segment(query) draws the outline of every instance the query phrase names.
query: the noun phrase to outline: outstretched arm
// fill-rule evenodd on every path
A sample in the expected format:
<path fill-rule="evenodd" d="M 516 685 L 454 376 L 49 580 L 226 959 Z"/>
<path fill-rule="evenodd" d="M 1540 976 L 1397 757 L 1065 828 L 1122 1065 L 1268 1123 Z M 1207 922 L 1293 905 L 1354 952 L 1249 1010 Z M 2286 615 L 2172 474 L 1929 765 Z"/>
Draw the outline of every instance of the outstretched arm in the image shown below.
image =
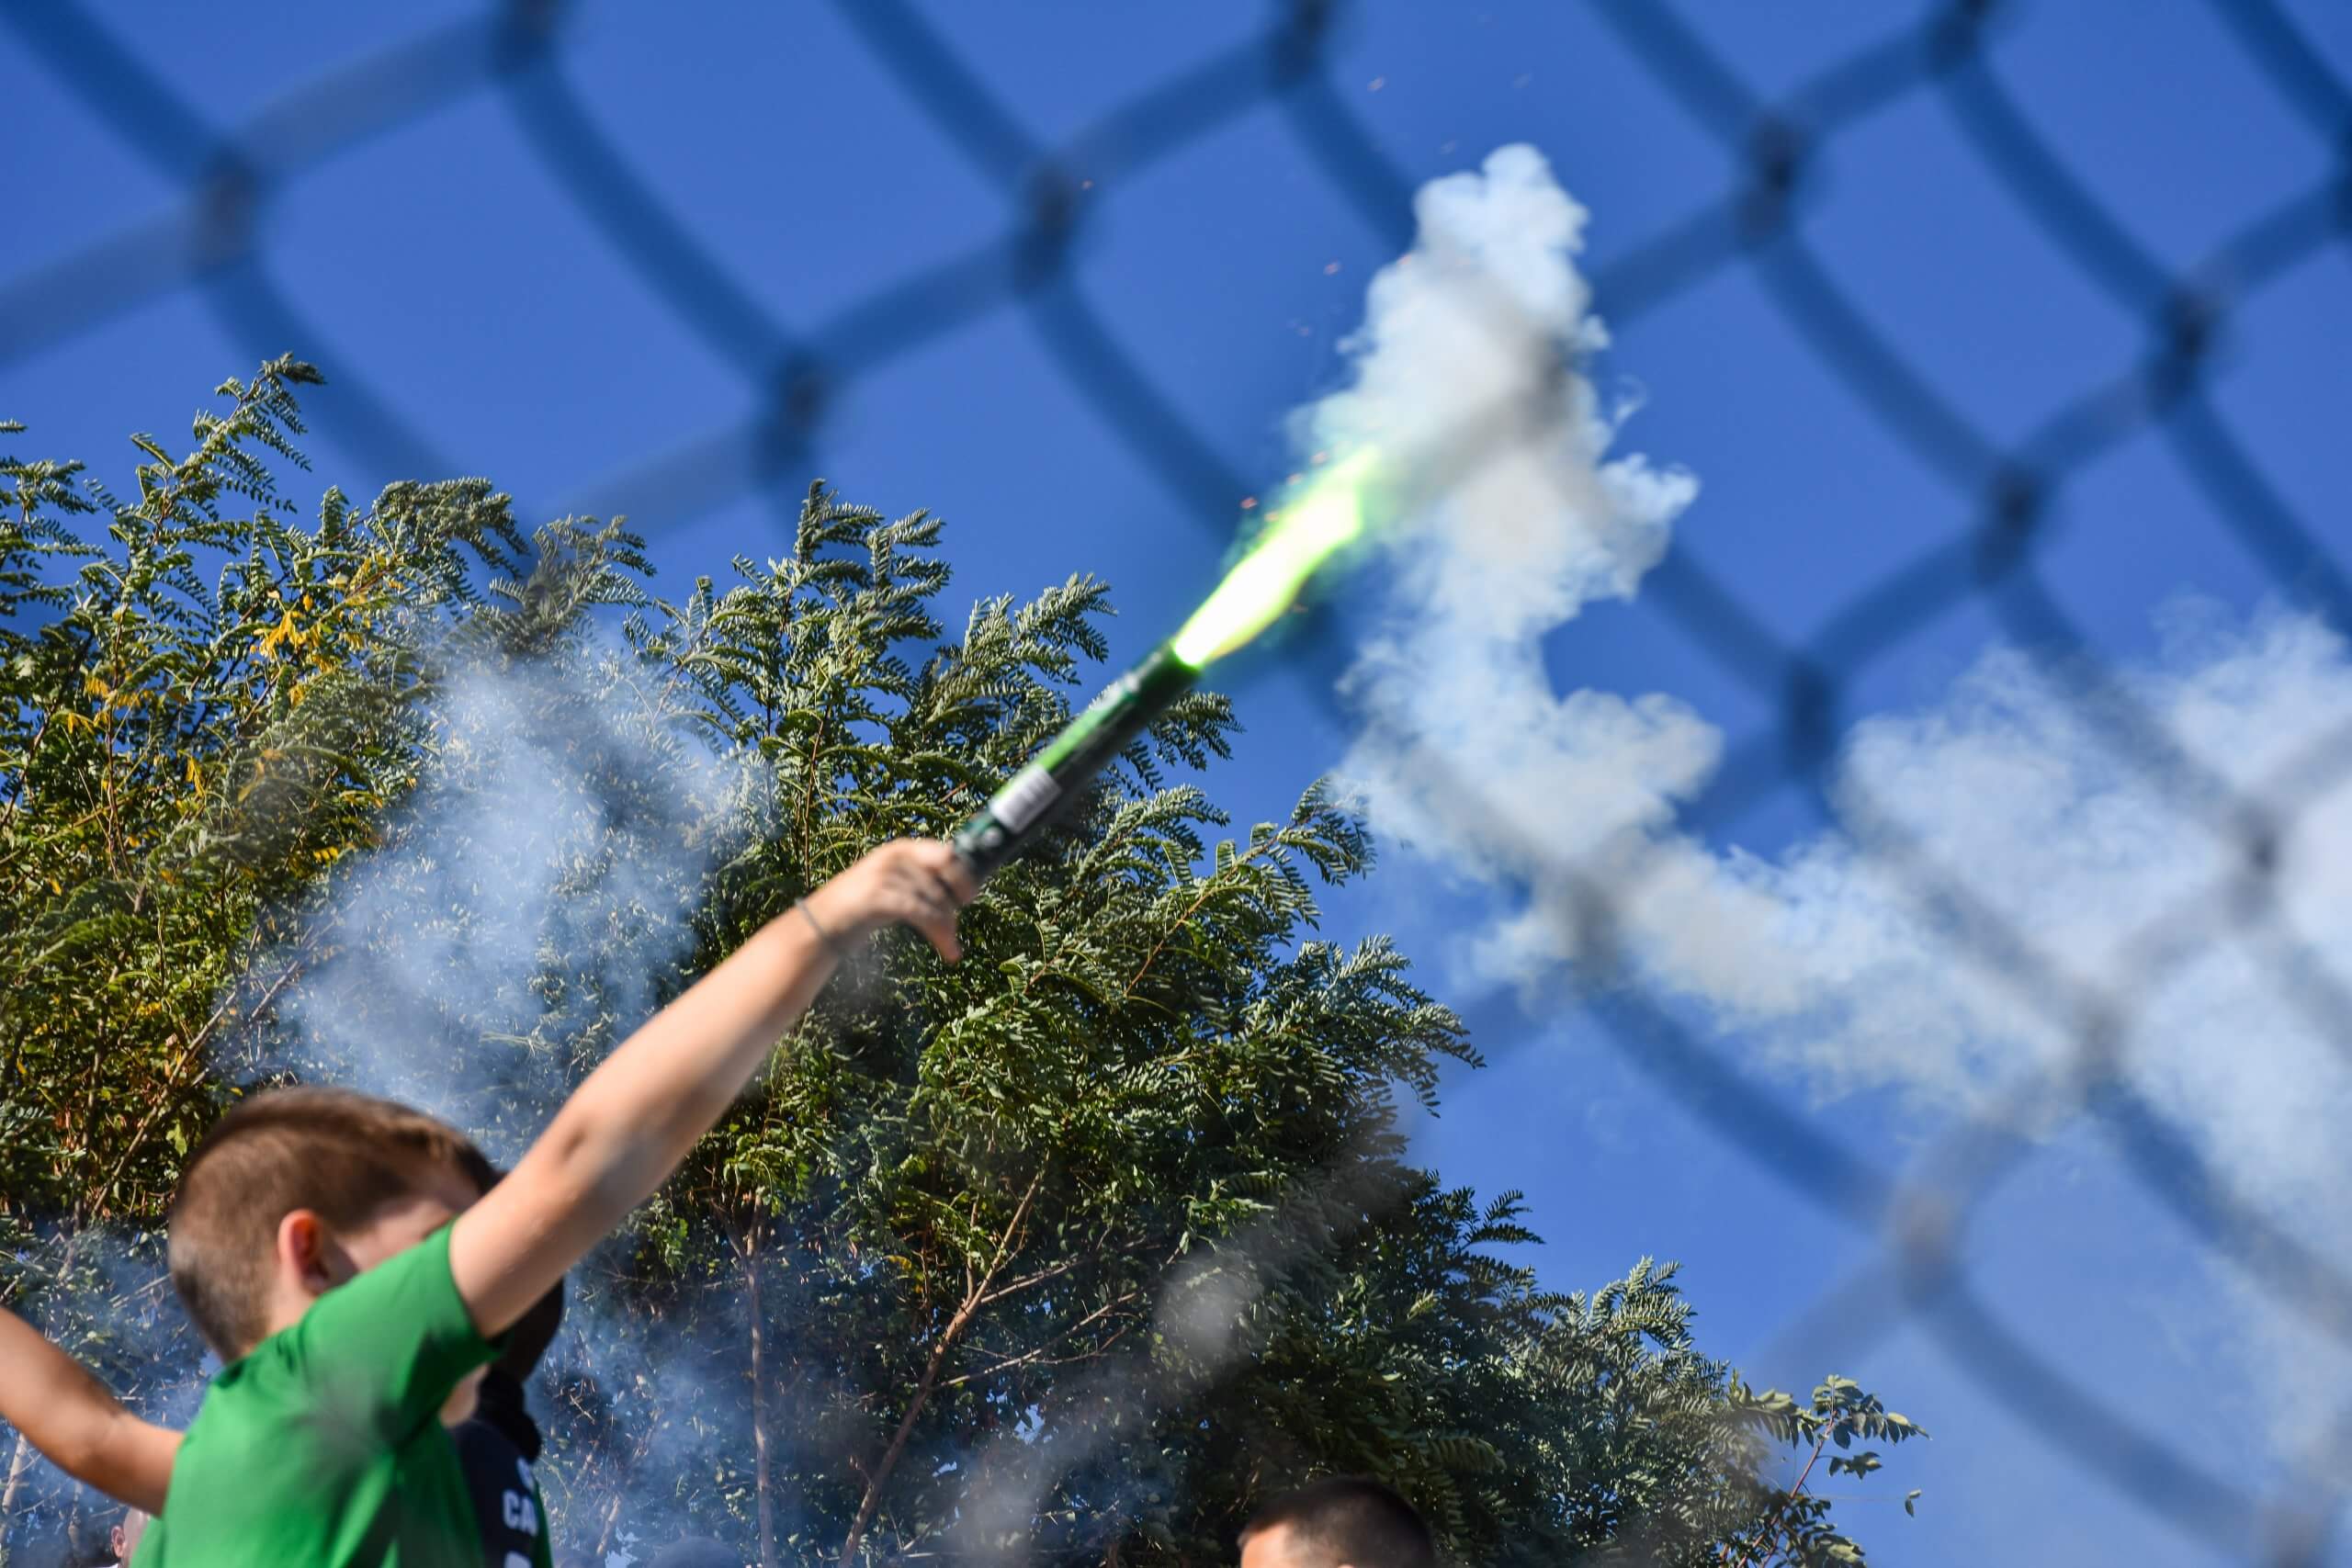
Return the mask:
<path fill-rule="evenodd" d="M 182 1434 L 135 1417 L 84 1367 L 15 1314 L 0 1309 L 0 1416 L 44 1456 L 74 1478 L 145 1513 L 162 1512 Z"/>
<path fill-rule="evenodd" d="M 956 958 L 956 913 L 977 888 L 949 844 L 909 839 L 880 846 L 803 901 L 814 922 L 796 909 L 773 921 L 630 1037 L 581 1085 L 511 1173 L 456 1221 L 449 1236 L 450 1267 L 457 1288 L 480 1332 L 495 1337 L 513 1324 L 666 1178 L 730 1104 L 779 1038 L 799 1017 L 834 970 L 837 946 L 899 921 L 918 929 L 950 962 Z"/>

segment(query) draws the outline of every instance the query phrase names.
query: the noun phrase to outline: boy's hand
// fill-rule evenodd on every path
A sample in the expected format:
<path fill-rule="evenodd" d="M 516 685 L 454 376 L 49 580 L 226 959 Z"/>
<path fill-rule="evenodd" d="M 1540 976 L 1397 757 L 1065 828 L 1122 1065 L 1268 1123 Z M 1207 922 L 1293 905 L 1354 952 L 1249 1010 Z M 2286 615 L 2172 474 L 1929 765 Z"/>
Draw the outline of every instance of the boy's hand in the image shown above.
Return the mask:
<path fill-rule="evenodd" d="M 978 885 L 954 848 L 944 841 L 910 839 L 892 841 L 872 851 L 804 899 L 823 929 L 840 941 L 860 936 L 895 923 L 905 923 L 924 935 L 945 960 L 953 962 L 960 957 L 956 912 L 977 895 Z"/>

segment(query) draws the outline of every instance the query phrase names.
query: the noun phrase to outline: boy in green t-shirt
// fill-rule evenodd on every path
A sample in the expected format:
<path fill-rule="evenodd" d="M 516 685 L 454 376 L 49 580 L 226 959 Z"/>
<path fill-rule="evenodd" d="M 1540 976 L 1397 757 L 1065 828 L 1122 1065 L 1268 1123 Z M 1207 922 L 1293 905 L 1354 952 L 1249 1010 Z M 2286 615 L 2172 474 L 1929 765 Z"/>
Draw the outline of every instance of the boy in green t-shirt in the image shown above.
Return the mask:
<path fill-rule="evenodd" d="M 774 921 L 623 1043 L 573 1094 L 508 1177 L 485 1192 L 481 1156 L 443 1124 L 402 1107 L 337 1090 L 293 1089 L 255 1097 L 227 1114 L 189 1160 L 168 1231 L 174 1281 L 192 1319 L 224 1360 L 175 1458 L 163 1513 L 139 1547 L 134 1568 L 198 1568 L 260 1563 L 415 1568 L 479 1561 L 472 1515 L 454 1450 L 438 1419 L 445 1402 L 498 1354 L 498 1339 L 681 1161 L 828 980 L 848 941 L 896 922 L 915 927 L 951 962 L 959 955 L 955 917 L 976 886 L 947 844 L 905 840 L 878 848 Z"/>
<path fill-rule="evenodd" d="M 183 1433 L 135 1416 L 85 1368 L 7 1310 L 0 1308 L 0 1419 L 69 1476 L 130 1505 L 114 1534 L 116 1561 L 123 1563 L 166 1497 Z M 454 1444 L 472 1504 L 480 1561 L 489 1568 L 550 1568 L 544 1506 L 533 1469 L 541 1449 L 540 1433 L 528 1413 L 522 1384 L 550 1342 L 562 1313 L 561 1286 L 550 1291 L 505 1337 L 504 1347 L 473 1390 L 461 1385 L 439 1413 Z M 382 1111 L 380 1103 L 332 1095 L 330 1100 Z"/>

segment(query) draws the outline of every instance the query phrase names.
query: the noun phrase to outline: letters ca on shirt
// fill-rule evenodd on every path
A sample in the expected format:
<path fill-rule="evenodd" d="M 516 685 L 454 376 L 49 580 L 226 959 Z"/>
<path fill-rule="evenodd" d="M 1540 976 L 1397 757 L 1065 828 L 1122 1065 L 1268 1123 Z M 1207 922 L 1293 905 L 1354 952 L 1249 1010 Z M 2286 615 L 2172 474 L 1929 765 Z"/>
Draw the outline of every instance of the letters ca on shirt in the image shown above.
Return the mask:
<path fill-rule="evenodd" d="M 518 1461 L 517 1468 L 522 1490 L 505 1489 L 502 1494 L 503 1523 L 509 1529 L 536 1539 L 541 1528 L 537 1511 L 532 1498 L 532 1477 L 528 1465 Z M 503 1568 L 533 1568 L 530 1557 L 510 1550 L 505 1555 Z"/>

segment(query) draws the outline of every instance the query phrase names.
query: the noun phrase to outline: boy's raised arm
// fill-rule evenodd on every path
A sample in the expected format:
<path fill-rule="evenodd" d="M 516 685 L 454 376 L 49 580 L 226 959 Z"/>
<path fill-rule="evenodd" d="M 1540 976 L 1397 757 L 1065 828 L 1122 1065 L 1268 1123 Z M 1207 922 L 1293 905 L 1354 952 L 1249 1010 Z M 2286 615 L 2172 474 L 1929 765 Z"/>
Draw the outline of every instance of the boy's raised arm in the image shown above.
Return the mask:
<path fill-rule="evenodd" d="M 951 962 L 958 956 L 956 912 L 977 890 L 969 874 L 945 842 L 908 840 L 878 847 L 762 931 L 627 1040 L 580 1086 L 512 1172 L 455 1222 L 448 1242 L 451 1273 L 477 1328 L 487 1337 L 503 1333 L 664 1179 L 718 1118 L 833 972 L 839 946 L 894 922 L 913 926 Z"/>
<path fill-rule="evenodd" d="M 84 1367 L 15 1314 L 0 1309 L 0 1417 L 17 1429 L 34 1448 L 68 1474 L 144 1513 L 162 1513 L 182 1434 L 135 1417 Z"/>

